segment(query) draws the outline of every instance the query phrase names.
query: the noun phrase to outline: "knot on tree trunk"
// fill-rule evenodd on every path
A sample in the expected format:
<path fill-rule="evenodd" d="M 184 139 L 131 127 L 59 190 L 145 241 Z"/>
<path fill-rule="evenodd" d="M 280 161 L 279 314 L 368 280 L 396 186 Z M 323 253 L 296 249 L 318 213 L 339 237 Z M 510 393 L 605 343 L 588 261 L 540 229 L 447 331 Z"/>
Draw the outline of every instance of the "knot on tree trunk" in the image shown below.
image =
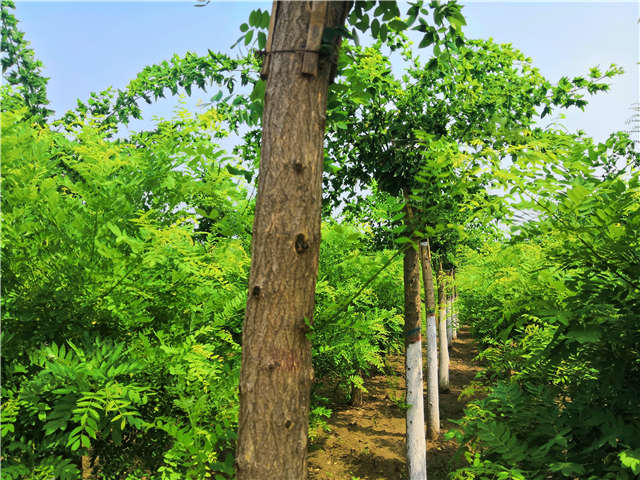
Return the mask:
<path fill-rule="evenodd" d="M 295 243 L 295 249 L 298 254 L 301 254 L 305 252 L 309 247 L 309 245 L 306 238 L 304 234 L 301 233 L 296 236 Z"/>

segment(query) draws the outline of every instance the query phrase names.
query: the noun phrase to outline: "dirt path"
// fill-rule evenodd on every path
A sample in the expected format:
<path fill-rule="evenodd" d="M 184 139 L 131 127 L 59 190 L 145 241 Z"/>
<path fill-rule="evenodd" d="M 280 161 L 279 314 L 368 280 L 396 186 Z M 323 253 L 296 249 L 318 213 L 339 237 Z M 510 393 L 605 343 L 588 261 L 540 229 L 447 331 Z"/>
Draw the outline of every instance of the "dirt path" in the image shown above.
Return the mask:
<path fill-rule="evenodd" d="M 368 391 L 364 396 L 363 407 L 334 408 L 333 417 L 328 421 L 331 431 L 323 434 L 311 444 L 309 456 L 309 480 L 401 480 L 406 478 L 405 463 L 405 412 L 401 405 L 404 399 L 404 367 L 403 358 L 399 357 L 388 361 L 392 374 L 369 378 L 365 384 Z M 461 418 L 464 402 L 457 400 L 460 393 L 481 368 L 472 360 L 478 352 L 468 332 L 462 329 L 450 350 L 451 363 L 450 368 L 450 393 L 440 395 L 440 408 L 442 435 L 455 425 L 448 420 Z M 457 447 L 453 441 L 440 440 L 428 443 L 427 459 L 429 480 L 444 480 L 450 468 L 449 463 Z"/>

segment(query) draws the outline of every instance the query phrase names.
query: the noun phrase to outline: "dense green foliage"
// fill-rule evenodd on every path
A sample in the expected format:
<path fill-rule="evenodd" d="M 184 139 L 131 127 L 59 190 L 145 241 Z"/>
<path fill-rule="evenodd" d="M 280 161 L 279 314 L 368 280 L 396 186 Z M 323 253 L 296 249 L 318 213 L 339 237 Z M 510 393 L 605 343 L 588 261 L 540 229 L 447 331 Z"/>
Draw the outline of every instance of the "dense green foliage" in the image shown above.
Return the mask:
<path fill-rule="evenodd" d="M 3 474 L 8 478 L 33 478 L 38 475 L 77 478 L 79 455 L 100 456 L 99 467 L 108 479 L 150 470 L 162 478 L 203 478 L 207 472 L 232 473 L 241 323 L 244 308 L 251 207 L 223 164 L 225 156 L 211 141 L 211 132 L 217 128 L 216 113 L 210 112 L 194 118 L 182 111 L 174 121 L 160 123 L 154 135 L 138 135 L 129 143 L 107 141 L 99 130 L 89 125 L 79 129 L 72 139 L 32 124 L 24 109 L 2 113 L 3 201 L 3 391 Z M 398 261 L 368 285 L 361 298 L 342 310 L 343 303 L 362 287 L 389 253 L 368 251 L 362 233 L 350 226 L 326 225 L 314 336 L 314 364 L 317 378 L 336 379 L 349 396 L 352 385 L 362 388 L 362 375 L 382 365 L 382 354 L 399 349 L 401 321 L 397 307 L 402 296 Z M 206 232 L 200 228 L 205 213 L 208 219 Z"/>
<path fill-rule="evenodd" d="M 143 467 L 164 465 L 168 473 L 187 471 L 196 479 L 204 466 L 225 460 L 215 454 L 232 444 L 235 418 L 238 343 L 244 298 L 244 281 L 248 264 L 247 214 L 241 215 L 246 203 L 228 171 L 219 168 L 223 153 L 210 140 L 209 132 L 216 128 L 215 113 L 193 118 L 184 113 L 177 121 L 160 123 L 152 136 L 140 135 L 130 144 L 108 142 L 97 129 L 85 125 L 71 139 L 36 126 L 20 111 L 3 112 L 2 132 L 3 288 L 3 373 L 5 412 L 2 431 L 12 439 L 4 442 L 4 475 L 16 479 L 49 465 L 56 470 L 90 448 L 104 460 L 104 470 L 135 467 L 134 459 Z M 208 233 L 197 232 L 193 209 L 207 210 L 212 221 Z"/>
<path fill-rule="evenodd" d="M 377 231 L 378 236 L 395 232 L 405 242 L 413 238 L 429 237 L 435 251 L 451 254 L 460 242 L 475 244 L 475 231 L 489 232 L 488 226 L 504 218 L 507 208 L 503 198 L 495 194 L 500 178 L 496 173 L 512 148 L 521 148 L 530 141 L 526 132 L 541 130 L 534 123 L 556 109 L 587 105 L 584 92 L 593 94 L 609 89 L 606 80 L 623 72 L 613 64 L 605 73 L 593 68 L 587 76 L 570 79 L 565 76 L 555 85 L 542 76 L 531 60 L 510 45 L 499 45 L 490 40 L 465 39 L 463 44 L 434 45 L 434 57 L 426 62 L 416 55 L 406 37 L 397 34 L 389 47 L 400 51 L 408 67 L 399 75 L 393 75 L 391 60 L 380 42 L 368 48 L 349 46 L 342 49 L 338 62 L 341 75 L 332 87 L 328 103 L 327 136 L 327 156 L 330 160 L 325 177 L 326 195 L 331 202 L 341 204 L 348 194 L 348 210 L 358 215 L 368 209 L 366 196 L 384 194 L 397 198 L 400 203 L 409 202 L 416 214 L 409 220 L 400 213 L 392 218 L 398 229 Z M 446 62 L 440 55 L 446 46 Z M 453 267 L 451 260 L 447 260 L 447 268 Z"/>
<path fill-rule="evenodd" d="M 640 172 L 637 152 L 625 134 L 612 135 L 608 141 L 597 146 L 587 139 L 556 134 L 544 140 L 545 153 L 540 153 L 538 167 L 529 173 L 536 178 L 536 190 L 522 188 L 528 180 L 522 169 L 513 167 L 526 200 L 522 205 L 540 213 L 540 217 L 521 226 L 519 235 L 504 243 L 488 244 L 478 251 L 463 251 L 463 267 L 458 274 L 462 317 L 471 324 L 484 349 L 481 355 L 487 363 L 485 379 L 497 382 L 485 399 L 471 403 L 461 424 L 471 466 L 458 472 L 454 478 L 488 478 L 541 479 L 546 478 L 631 479 L 640 474 L 640 419 L 638 411 L 640 362 L 640 330 L 637 317 L 640 310 Z"/>

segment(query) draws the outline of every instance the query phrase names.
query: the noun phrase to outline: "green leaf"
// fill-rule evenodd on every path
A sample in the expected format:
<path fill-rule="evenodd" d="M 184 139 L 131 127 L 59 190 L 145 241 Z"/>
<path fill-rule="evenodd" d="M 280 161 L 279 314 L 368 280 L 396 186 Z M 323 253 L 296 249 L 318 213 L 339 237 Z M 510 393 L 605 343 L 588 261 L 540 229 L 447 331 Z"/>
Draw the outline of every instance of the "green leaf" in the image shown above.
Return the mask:
<path fill-rule="evenodd" d="M 467 25 L 466 21 L 464 17 L 461 13 L 456 11 L 447 17 L 448 20 L 454 28 L 459 29 L 463 26 Z"/>
<path fill-rule="evenodd" d="M 380 40 L 381 40 L 384 42 L 386 42 L 388 33 L 388 27 L 386 23 L 385 23 L 381 25 L 379 35 Z"/>
<path fill-rule="evenodd" d="M 361 18 L 359 22 L 355 23 L 355 27 L 359 29 L 359 30 L 363 32 L 367 30 L 369 28 L 370 20 L 369 16 L 365 14 L 361 17 Z"/>
<path fill-rule="evenodd" d="M 598 327 L 590 326 L 579 328 L 573 328 L 569 330 L 566 334 L 567 337 L 580 343 L 595 343 L 599 341 L 602 335 L 602 330 Z"/>
<path fill-rule="evenodd" d="M 254 30 L 251 30 L 245 35 L 244 40 L 244 45 L 247 46 L 250 44 L 253 38 Z"/>
<path fill-rule="evenodd" d="M 267 35 L 263 32 L 258 32 L 257 40 L 259 49 L 263 50 L 266 48 L 267 40 Z"/>
<path fill-rule="evenodd" d="M 353 28 L 351 32 L 351 37 L 353 41 L 356 46 L 360 46 L 360 42 L 359 37 L 355 28 Z"/>
<path fill-rule="evenodd" d="M 408 28 L 407 24 L 401 20 L 397 19 L 393 19 L 395 20 L 391 20 L 388 24 L 390 28 L 395 31 L 398 32 L 402 31 Z"/>
<path fill-rule="evenodd" d="M 380 30 L 380 23 L 378 19 L 374 17 L 374 19 L 371 23 L 371 33 L 374 38 L 377 38 L 379 34 Z"/>
<path fill-rule="evenodd" d="M 619 458 L 623 466 L 630 469 L 634 475 L 640 475 L 640 449 L 633 450 L 626 450 L 620 453 L 619 454 Z"/>
<path fill-rule="evenodd" d="M 261 19 L 262 19 L 260 9 L 256 10 L 254 10 L 250 12 L 249 19 L 249 25 L 255 27 L 260 27 Z"/>
<path fill-rule="evenodd" d="M 122 237 L 122 233 L 120 229 L 114 224 L 110 222 L 105 226 L 117 237 Z"/>
<path fill-rule="evenodd" d="M 425 48 L 433 43 L 433 41 L 430 36 L 426 35 L 424 35 L 420 43 L 419 44 L 419 48 Z"/>
<path fill-rule="evenodd" d="M 403 211 L 400 212 L 391 218 L 391 222 L 394 222 L 399 220 L 405 217 L 406 213 Z"/>
<path fill-rule="evenodd" d="M 266 10 L 262 12 L 261 24 L 260 27 L 264 29 L 268 29 L 269 28 L 270 20 L 270 11 Z"/>
<path fill-rule="evenodd" d="M 63 419 L 56 419 L 46 423 L 44 429 L 45 427 L 45 435 L 50 435 L 57 430 L 65 430 L 67 425 L 67 421 Z"/>

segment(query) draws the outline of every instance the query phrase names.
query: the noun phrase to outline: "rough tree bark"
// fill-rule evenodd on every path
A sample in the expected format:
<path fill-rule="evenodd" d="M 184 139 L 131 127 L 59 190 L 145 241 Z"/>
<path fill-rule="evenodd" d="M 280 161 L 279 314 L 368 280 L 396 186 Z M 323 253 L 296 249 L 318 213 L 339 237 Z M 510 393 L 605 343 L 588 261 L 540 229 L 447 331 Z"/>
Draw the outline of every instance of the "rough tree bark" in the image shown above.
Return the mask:
<path fill-rule="evenodd" d="M 323 160 L 323 144 L 327 91 L 332 69 L 331 60 L 305 51 L 319 47 L 323 28 L 342 25 L 352 2 L 274 2 L 264 72 L 267 76 L 263 122 L 260 171 L 253 232 L 252 261 L 249 279 L 249 291 L 243 328 L 239 423 L 236 463 L 238 480 L 277 479 L 306 479 L 309 402 L 312 371 L 310 343 L 306 335 L 313 313 L 320 241 L 321 187 Z M 303 74 L 303 57 L 311 55 L 319 61 L 318 72 L 309 71 L 307 60 Z M 314 44 L 309 49 L 309 38 Z"/>
<path fill-rule="evenodd" d="M 422 371 L 421 326 L 420 297 L 420 277 L 418 252 L 410 246 L 405 250 L 404 259 L 405 328 L 404 326 L 406 354 L 406 402 L 408 406 L 406 414 L 407 450 L 407 462 L 410 480 L 426 480 L 427 476 L 426 463 L 426 444 L 424 424 L 423 386 Z"/>
<path fill-rule="evenodd" d="M 447 336 L 446 311 L 446 295 L 445 284 L 446 282 L 445 275 L 442 269 L 442 264 L 440 263 L 438 278 L 438 280 L 439 328 L 440 352 L 439 365 L 439 390 L 444 393 L 448 392 L 450 388 L 449 383 L 449 357 Z"/>
<path fill-rule="evenodd" d="M 426 354 L 427 358 L 427 427 L 428 437 L 432 440 L 436 440 L 440 432 L 439 400 L 438 389 L 438 364 L 435 292 L 434 289 L 433 274 L 429 241 L 421 242 L 421 259 L 427 316 L 426 332 L 427 338 Z"/>
<path fill-rule="evenodd" d="M 93 472 L 92 457 L 92 449 L 89 449 L 88 455 L 83 455 L 81 458 L 81 468 L 82 472 L 81 477 L 84 480 L 86 480 L 94 478 Z"/>

